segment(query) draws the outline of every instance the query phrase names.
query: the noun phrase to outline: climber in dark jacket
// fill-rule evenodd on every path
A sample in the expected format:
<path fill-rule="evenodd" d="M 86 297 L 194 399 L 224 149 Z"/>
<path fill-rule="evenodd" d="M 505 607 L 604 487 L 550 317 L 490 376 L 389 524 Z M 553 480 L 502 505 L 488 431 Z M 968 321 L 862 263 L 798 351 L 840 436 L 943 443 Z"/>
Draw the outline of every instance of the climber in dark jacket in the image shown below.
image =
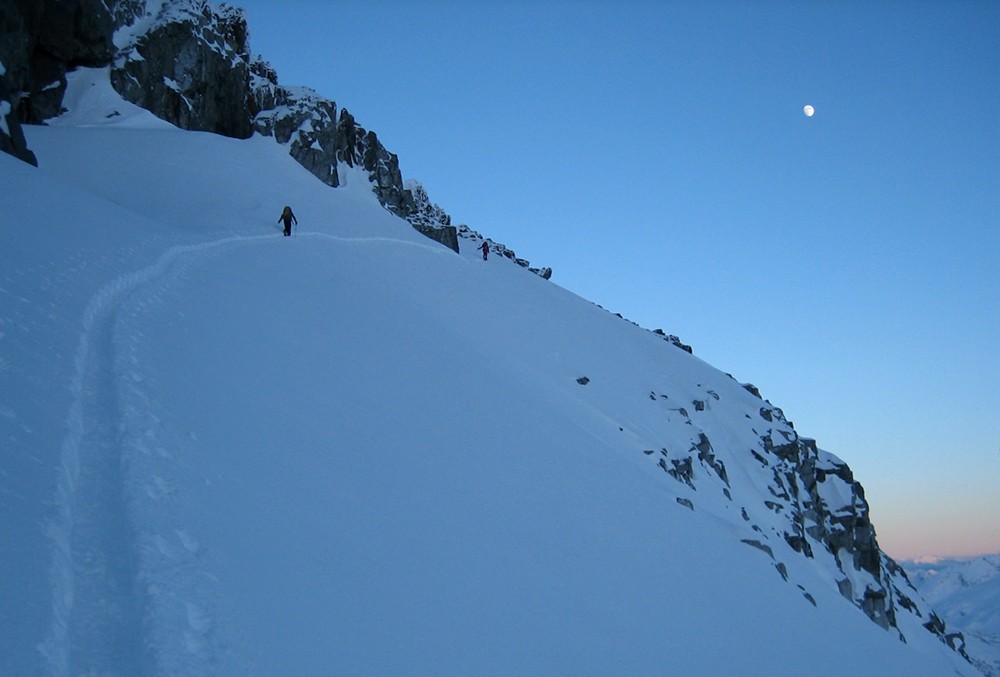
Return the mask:
<path fill-rule="evenodd" d="M 297 220 L 289 205 L 285 207 L 278 221 L 284 223 L 284 236 L 291 236 L 291 227 L 293 221 L 297 226 Z"/>
<path fill-rule="evenodd" d="M 484 261 L 488 259 L 489 245 L 485 240 L 479 248 L 482 252 Z"/>

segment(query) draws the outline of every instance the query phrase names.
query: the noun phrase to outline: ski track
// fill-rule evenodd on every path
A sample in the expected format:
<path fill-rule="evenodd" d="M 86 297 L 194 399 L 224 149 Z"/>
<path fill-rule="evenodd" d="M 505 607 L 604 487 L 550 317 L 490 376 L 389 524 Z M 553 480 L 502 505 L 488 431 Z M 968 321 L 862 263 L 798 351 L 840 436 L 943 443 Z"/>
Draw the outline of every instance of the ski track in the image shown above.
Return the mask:
<path fill-rule="evenodd" d="M 45 529 L 51 544 L 50 576 L 52 603 L 50 631 L 38 647 L 52 675 L 212 674 L 212 614 L 199 594 L 210 576 L 196 569 L 200 546 L 181 525 L 164 534 L 150 528 L 149 515 L 162 518 L 154 524 L 170 524 L 169 503 L 160 503 L 172 490 L 157 473 L 156 464 L 170 455 L 157 441 L 157 419 L 142 388 L 142 378 L 134 348 L 136 327 L 130 327 L 126 305 L 140 322 L 142 309 L 158 296 L 143 289 L 156 283 L 161 293 L 200 258 L 239 246 L 274 241 L 275 235 L 229 236 L 208 242 L 170 247 L 150 266 L 115 277 L 95 294 L 85 307 L 70 386 L 72 401 L 66 417 L 55 496 L 56 515 Z M 444 254 L 452 252 L 439 245 L 385 237 L 346 237 L 307 231 L 302 239 L 322 238 L 350 244 L 371 243 L 416 246 Z M 178 572 L 187 580 L 177 583 Z"/>

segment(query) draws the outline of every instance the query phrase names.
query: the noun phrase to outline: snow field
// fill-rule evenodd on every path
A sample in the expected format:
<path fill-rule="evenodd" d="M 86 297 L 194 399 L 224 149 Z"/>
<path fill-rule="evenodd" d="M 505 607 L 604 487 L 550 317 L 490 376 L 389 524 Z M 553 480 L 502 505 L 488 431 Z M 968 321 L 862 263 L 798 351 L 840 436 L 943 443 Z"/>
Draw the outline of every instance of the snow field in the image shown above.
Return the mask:
<path fill-rule="evenodd" d="M 8 547 L 0 582 L 0 672 L 8 674 L 593 674 L 626 673 L 797 675 L 823 666 L 835 675 L 973 674 L 928 634 L 907 628 L 908 645 L 878 628 L 843 598 L 821 570 L 770 541 L 776 559 L 787 564 L 787 583 L 766 554 L 739 542 L 750 534 L 738 502 L 765 492 L 758 476 L 726 456 L 734 502 L 711 477 L 693 490 L 666 476 L 646 450 L 685 448 L 707 431 L 718 450 L 742 448 L 753 430 L 724 422 L 758 415 L 760 402 L 729 378 L 701 361 L 501 258 L 457 255 L 425 238 L 378 206 L 364 176 L 344 168 L 345 188 L 327 189 L 268 139 L 233 140 L 175 130 L 110 96 L 100 71 L 82 72 L 71 83 L 71 112 L 56 126 L 27 130 L 39 170 L 0 155 L 10 227 L 4 225 L 0 287 L 0 471 L 0 538 Z M 295 238 L 282 238 L 276 220 L 284 203 L 292 205 L 302 225 Z M 761 540 L 775 526 L 756 508 Z"/>
<path fill-rule="evenodd" d="M 539 367 L 493 359 L 499 340 L 482 331 L 492 311 L 473 312 L 459 301 L 437 322 L 415 288 L 402 293 L 398 280 L 423 278 L 430 289 L 457 276 L 471 299 L 482 299 L 474 264 L 450 255 L 434 274 L 425 258 L 440 255 L 387 241 L 361 242 L 317 236 L 222 249 L 166 288 L 133 294 L 120 316 L 118 335 L 132 347 L 122 369 L 128 447 L 132 448 L 134 512 L 139 515 L 154 618 L 165 627 L 156 644 L 169 671 L 319 674 L 328 665 L 346 672 L 604 672 L 618 665 L 628 672 L 656 671 L 669 652 L 671 664 L 686 675 L 731 670 L 733 653 L 745 657 L 765 674 L 786 674 L 787 648 L 774 653 L 771 625 L 747 622 L 763 609 L 815 625 L 813 638 L 821 638 L 827 619 L 776 574 L 765 558 L 750 558 L 723 524 L 692 530 L 691 513 L 672 502 L 665 486 L 619 456 L 619 446 L 600 441 L 608 421 L 580 419 L 572 394 L 582 387 L 572 379 L 539 395 L 523 386 Z M 825 648 L 814 640 L 798 640 L 803 663 Z M 870 623 L 845 604 L 845 619 L 864 627 Z M 654 642 L 642 639 L 654 628 L 666 629 Z M 821 597 L 819 604 L 841 606 L 840 600 Z"/>

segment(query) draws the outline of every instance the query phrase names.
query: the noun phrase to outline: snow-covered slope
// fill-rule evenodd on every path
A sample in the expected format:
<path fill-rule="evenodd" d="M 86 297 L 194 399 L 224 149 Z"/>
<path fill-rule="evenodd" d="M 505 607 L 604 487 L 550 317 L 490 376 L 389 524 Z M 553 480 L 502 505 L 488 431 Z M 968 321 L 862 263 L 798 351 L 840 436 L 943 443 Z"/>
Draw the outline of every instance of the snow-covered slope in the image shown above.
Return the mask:
<path fill-rule="evenodd" d="M 968 644 L 968 654 L 986 675 L 1000 676 L 1000 554 L 967 559 L 942 559 L 931 561 L 904 563 L 908 575 L 923 596 L 953 628 L 962 631 Z"/>
<path fill-rule="evenodd" d="M 0 154 L 4 219 L 0 255 L 0 540 L 0 674 L 436 674 L 919 675 L 976 674 L 970 665 L 924 626 L 930 613 L 877 550 L 867 549 L 867 510 L 846 465 L 798 436 L 780 412 L 741 384 L 657 335 L 622 320 L 503 258 L 453 252 L 427 239 L 379 205 L 366 175 L 342 167 L 342 188 L 327 188 L 269 139 L 236 140 L 174 129 L 111 94 L 104 70 L 73 77 L 65 115 L 49 127 L 27 130 L 39 169 Z M 295 238 L 282 238 L 275 220 L 286 203 L 302 223 Z"/>

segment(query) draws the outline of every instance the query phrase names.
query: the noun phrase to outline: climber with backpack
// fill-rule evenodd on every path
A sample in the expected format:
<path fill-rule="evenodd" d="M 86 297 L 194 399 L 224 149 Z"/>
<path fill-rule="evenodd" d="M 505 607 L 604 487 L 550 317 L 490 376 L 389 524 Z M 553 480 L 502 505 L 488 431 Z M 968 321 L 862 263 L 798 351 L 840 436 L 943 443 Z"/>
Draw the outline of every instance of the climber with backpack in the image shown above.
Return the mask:
<path fill-rule="evenodd" d="M 291 236 L 291 228 L 293 221 L 297 227 L 297 220 L 290 207 L 286 205 L 283 210 L 281 215 L 277 221 L 284 223 L 284 236 Z"/>

